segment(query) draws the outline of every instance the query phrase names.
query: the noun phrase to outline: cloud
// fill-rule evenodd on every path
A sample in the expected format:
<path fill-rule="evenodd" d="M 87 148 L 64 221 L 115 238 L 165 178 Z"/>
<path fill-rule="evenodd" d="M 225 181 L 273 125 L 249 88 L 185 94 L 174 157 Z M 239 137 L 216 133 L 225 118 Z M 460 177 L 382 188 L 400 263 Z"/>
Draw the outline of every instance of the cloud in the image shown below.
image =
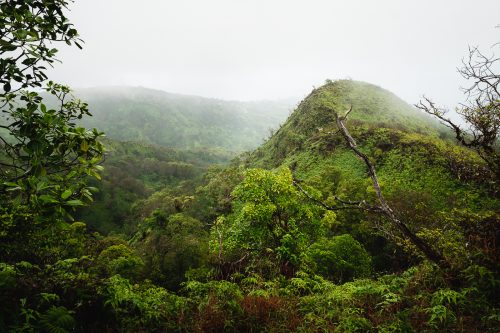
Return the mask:
<path fill-rule="evenodd" d="M 452 107 L 461 100 L 460 81 L 456 69 L 469 44 L 482 46 L 486 49 L 500 40 L 500 29 L 493 28 L 499 23 L 500 2 L 496 0 L 466 1 L 369 1 L 217 0 L 166 0 L 77 0 L 72 6 L 69 16 L 86 42 L 83 51 L 60 45 L 63 64 L 57 65 L 50 75 L 53 79 L 79 87 L 106 85 L 140 85 L 169 91 L 228 99 L 272 99 L 306 95 L 314 85 L 321 85 L 327 77 L 332 79 L 349 77 L 377 84 L 394 92 L 412 104 L 424 93 Z M 489 10 L 476 10 L 479 6 Z"/>

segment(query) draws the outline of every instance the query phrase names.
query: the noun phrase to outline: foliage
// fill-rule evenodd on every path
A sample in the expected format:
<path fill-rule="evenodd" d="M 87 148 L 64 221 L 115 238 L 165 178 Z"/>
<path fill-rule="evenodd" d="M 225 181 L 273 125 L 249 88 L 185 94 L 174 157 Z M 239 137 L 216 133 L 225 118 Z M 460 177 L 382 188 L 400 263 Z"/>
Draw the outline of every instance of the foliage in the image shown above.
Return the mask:
<path fill-rule="evenodd" d="M 37 232 L 53 226 L 62 219 L 72 220 L 71 211 L 92 201 L 92 188 L 86 185 L 85 177 L 90 176 L 100 178 L 98 173 L 101 169 L 100 162 L 103 149 L 101 143 L 96 140 L 101 134 L 95 130 L 89 131 L 74 125 L 73 121 L 88 113 L 86 105 L 76 100 L 64 101 L 70 93 L 69 88 L 49 82 L 47 89 L 61 100 L 60 110 L 47 109 L 38 94 L 33 92 L 23 92 L 19 104 L 13 101 L 9 101 L 8 121 L 4 128 L 8 129 L 8 142 L 4 140 L 4 153 L 0 165 L 1 173 L 0 198 L 4 204 L 0 210 L 3 217 L 0 232 L 4 250 L 10 252 L 12 257 L 26 258 L 26 254 L 13 252 L 16 240 L 23 237 L 31 237 Z M 36 244 L 37 240 L 32 238 L 32 243 Z"/>
<path fill-rule="evenodd" d="M 165 205 L 177 196 L 171 190 L 177 187 L 184 193 L 197 184 L 203 173 L 212 165 L 227 163 L 231 154 L 220 151 L 210 150 L 193 150 L 189 151 L 155 146 L 134 142 L 122 142 L 106 139 L 101 141 L 106 146 L 105 159 L 102 164 L 104 170 L 100 181 L 90 179 L 88 183 L 99 190 L 94 196 L 94 202 L 91 207 L 81 207 L 75 214 L 77 218 L 86 222 L 91 228 L 105 234 L 112 231 L 116 232 L 131 233 L 135 231 L 137 224 L 144 216 L 148 216 L 157 208 Z"/>
<path fill-rule="evenodd" d="M 97 267 L 105 270 L 107 275 L 113 275 L 118 274 L 126 278 L 135 279 L 141 275 L 144 264 L 140 257 L 134 254 L 133 250 L 123 244 L 113 245 L 103 250 L 97 258 Z"/>
<path fill-rule="evenodd" d="M 244 168 L 232 165 L 224 168 L 218 167 L 212 167 L 207 170 L 203 177 L 203 184 L 196 189 L 196 201 L 193 207 L 198 211 L 193 211 L 193 213 L 200 217 L 205 219 L 210 222 L 214 221 L 219 216 L 229 214 L 232 210 L 232 193 L 234 189 L 244 178 Z M 201 216 L 200 211 L 206 212 Z"/>
<path fill-rule="evenodd" d="M 47 79 L 44 65 L 54 63 L 57 49 L 51 47 L 53 43 L 63 41 L 70 45 L 74 43 L 79 47 L 78 33 L 66 19 L 64 11 L 68 6 L 69 0 L 37 0 L 28 2 L 15 0 L 8 0 L 0 3 L 0 37 L 2 41 L 0 45 L 0 82 L 3 86 L 3 92 L 2 97 L 13 98 L 10 92 L 30 87 L 41 86 L 41 82 Z"/>
<path fill-rule="evenodd" d="M 500 320 L 498 260 L 498 191 L 483 161 L 473 152 L 444 140 L 449 135 L 427 118 L 390 93 L 372 85 L 350 81 L 328 82 L 305 99 L 287 122 L 260 148 L 233 161 L 229 167 L 210 167 L 214 163 L 226 163 L 230 154 L 213 148 L 183 151 L 140 143 L 102 140 L 100 133 L 76 126 L 88 117 L 88 105 L 72 98 L 69 88 L 48 82 L 46 95 L 19 90 L 41 86 L 45 78 L 43 63 L 52 64 L 56 52 L 47 46 L 56 41 L 78 42 L 77 33 L 63 15 L 68 2 L 61 0 L 9 1 L 0 3 L 0 48 L 3 91 L 2 148 L 0 159 L 0 304 L 0 331 L 54 332 L 79 331 L 162 332 L 359 332 L 497 331 Z M 238 150 L 254 143 L 233 135 L 255 134 L 267 118 L 260 114 L 228 114 L 228 104 L 148 92 L 130 97 L 125 105 L 107 92 L 91 104 L 110 112 L 108 121 L 116 119 L 116 128 L 108 128 L 113 135 L 182 147 L 219 146 Z M 369 158 L 376 162 L 384 193 L 418 235 L 441 250 L 452 265 L 449 269 L 441 269 L 414 255 L 416 250 L 401 238 L 382 216 L 353 207 L 332 212 L 317 204 L 320 199 L 329 205 L 342 200 L 374 200 L 374 194 L 362 164 L 344 148 L 342 138 L 331 129 L 332 116 L 326 107 L 346 108 L 354 104 L 350 129 Z M 103 183 L 91 179 L 99 179 L 103 142 L 108 146 Z M 90 203 L 95 186 L 101 189 L 94 207 L 74 213 L 74 209 Z M 140 106 L 147 110 L 148 124 L 130 110 Z M 218 116 L 221 124 L 201 113 L 202 109 Z M 122 132 L 123 121 L 134 125 Z M 183 112 L 196 115 L 196 120 L 188 119 Z M 93 228 L 111 234 L 102 237 Z M 172 122 L 158 121 L 170 115 Z M 297 189 L 299 182 L 309 195 Z M 90 225 L 73 220 L 74 215 Z M 104 111 L 95 120 L 102 122 Z M 52 101 L 43 103 L 41 95 Z"/>
<path fill-rule="evenodd" d="M 206 248 L 207 234 L 202 225 L 198 220 L 180 213 L 167 216 L 156 210 L 151 217 L 145 219 L 140 226 L 134 238 L 134 245 L 140 252 L 146 264 L 146 274 L 153 282 L 166 287 L 171 290 L 176 290 L 184 280 L 184 276 L 189 270 L 201 267 L 206 261 Z"/>
<path fill-rule="evenodd" d="M 267 171 L 259 169 L 251 169 L 246 172 L 244 180 L 235 188 L 232 194 L 234 198 L 234 214 L 226 218 L 218 220 L 212 228 L 211 249 L 214 253 L 219 253 L 219 259 L 222 255 L 228 260 L 251 254 L 258 256 L 267 255 L 275 256 L 285 267 L 299 267 L 301 252 L 324 232 L 321 217 L 322 210 L 314 204 L 308 203 L 293 185 L 291 173 L 288 169 L 282 169 L 276 172 Z"/>
<path fill-rule="evenodd" d="M 110 277 L 105 290 L 105 295 L 106 299 L 105 304 L 111 308 L 120 323 L 119 327 L 121 331 L 131 332 L 143 329 L 156 330 L 161 328 L 168 329 L 177 329 L 180 323 L 175 320 L 182 320 L 182 313 L 186 306 L 186 301 L 184 298 L 171 294 L 161 287 L 131 285 L 128 280 L 117 275 Z"/>
<path fill-rule="evenodd" d="M 99 178 L 100 167 L 98 163 L 102 155 L 102 146 L 97 140 L 101 134 L 97 130 L 89 131 L 75 125 L 74 121 L 89 114 L 86 104 L 71 97 L 69 88 L 48 81 L 46 91 L 60 103 L 54 108 L 47 107 L 38 93 L 22 89 L 40 87 L 46 78 L 44 65 L 54 63 L 57 49 L 50 48 L 52 43 L 60 41 L 78 44 L 77 32 L 66 19 L 63 12 L 69 3 L 63 0 L 53 1 L 5 1 L 0 4 L 0 56 L 0 81 L 3 85 L 3 91 L 0 95 L 0 103 L 2 107 L 0 142 L 3 151 L 0 155 L 0 199 L 2 203 L 0 210 L 2 218 L 0 228 L 1 245 L 0 259 L 12 261 L 27 259 L 42 260 L 45 237 L 51 233 L 60 233 L 63 220 L 72 219 L 70 211 L 91 201 L 91 189 L 81 179 L 88 175 Z M 18 243 L 21 239 L 32 244 L 32 249 L 27 249 Z"/>
<path fill-rule="evenodd" d="M 360 278 L 369 276 L 371 269 L 371 258 L 362 245 L 349 235 L 345 234 L 346 235 L 336 236 L 330 239 L 321 239 L 317 242 L 313 243 L 305 252 L 306 260 L 312 268 L 314 272 L 324 277 L 335 281 L 342 282 L 348 281 L 354 278 Z"/>
<path fill-rule="evenodd" d="M 75 329 L 76 324 L 74 319 L 71 314 L 66 308 L 62 307 L 57 307 L 53 306 L 46 311 L 46 313 L 42 314 L 40 318 L 40 327 L 45 331 L 52 333 L 63 333 L 70 332 Z"/>

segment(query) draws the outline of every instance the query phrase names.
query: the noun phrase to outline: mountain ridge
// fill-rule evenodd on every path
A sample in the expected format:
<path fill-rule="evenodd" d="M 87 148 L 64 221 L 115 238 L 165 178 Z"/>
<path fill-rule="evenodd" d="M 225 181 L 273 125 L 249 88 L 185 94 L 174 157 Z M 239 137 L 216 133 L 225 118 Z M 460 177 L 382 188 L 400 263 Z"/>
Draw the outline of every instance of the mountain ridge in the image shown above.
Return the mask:
<path fill-rule="evenodd" d="M 247 168 L 275 170 L 289 169 L 295 181 L 303 185 L 328 205 L 334 206 L 337 202 L 335 198 L 357 202 L 378 202 L 366 166 L 347 145 L 337 127 L 333 111 L 343 114 L 352 106 L 346 125 L 361 151 L 367 156 L 375 167 L 381 188 L 388 203 L 397 210 L 399 217 L 418 233 L 425 233 L 428 227 L 446 228 L 446 222 L 442 218 L 442 214 L 452 214 L 452 210 L 469 209 L 475 212 L 483 210 L 494 210 L 499 206 L 494 198 L 495 188 L 485 164 L 475 152 L 454 142 L 448 131 L 444 126 L 407 106 L 406 111 L 400 111 L 396 108 L 385 108 L 388 104 L 402 100 L 392 100 L 395 95 L 374 85 L 350 81 L 329 82 L 314 90 L 304 99 L 281 127 L 262 146 L 242 157 L 241 162 Z M 347 233 L 361 241 L 374 258 L 374 266 L 378 270 L 389 270 L 387 263 L 379 254 L 381 244 L 388 247 L 394 246 L 382 239 L 366 241 L 371 228 L 381 225 L 378 217 L 362 211 L 342 210 L 336 212 L 338 225 L 335 233 Z M 378 97 L 364 91 L 366 87 L 379 93 Z M 352 86 L 355 93 L 361 92 L 357 99 L 352 97 Z M 384 224 L 383 229 L 394 231 Z M 385 100 L 383 96 L 389 96 L 389 102 Z M 364 117 L 366 110 L 372 111 Z"/>
<path fill-rule="evenodd" d="M 175 94 L 153 89 L 138 87 L 111 86 L 107 87 L 79 89 L 75 91 L 75 95 L 89 104 L 89 109 L 93 116 L 82 120 L 81 125 L 88 127 L 94 127 L 104 132 L 112 139 L 123 141 L 138 141 L 168 147 L 183 149 L 212 148 L 222 148 L 236 153 L 256 148 L 269 133 L 270 128 L 277 127 L 288 115 L 294 103 L 290 100 L 241 102 L 216 99 L 196 96 Z"/>

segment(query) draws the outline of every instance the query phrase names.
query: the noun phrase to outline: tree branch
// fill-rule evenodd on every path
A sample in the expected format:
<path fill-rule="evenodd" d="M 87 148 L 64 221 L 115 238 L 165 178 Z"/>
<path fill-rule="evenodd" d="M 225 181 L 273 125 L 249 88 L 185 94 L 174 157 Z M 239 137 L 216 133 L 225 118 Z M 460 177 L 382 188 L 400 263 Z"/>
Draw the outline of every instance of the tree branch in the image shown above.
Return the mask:
<path fill-rule="evenodd" d="M 364 163 L 370 176 L 377 197 L 380 204 L 380 211 L 387 216 L 394 226 L 402 233 L 404 237 L 411 241 L 427 258 L 442 268 L 448 268 L 449 265 L 444 258 L 441 253 L 431 247 L 423 240 L 411 231 L 396 215 L 393 210 L 389 205 L 383 195 L 374 166 L 371 162 L 367 155 L 360 151 L 354 139 L 349 132 L 344 123 L 346 116 L 341 117 L 334 109 L 330 110 L 334 113 L 337 125 L 348 146 Z M 348 115 L 350 111 L 345 114 Z"/>
<path fill-rule="evenodd" d="M 309 193 L 295 180 L 293 180 L 293 185 L 301 192 L 310 200 L 321 206 L 327 210 L 335 211 L 339 210 L 354 209 L 358 209 L 375 212 L 380 212 L 382 207 L 369 205 L 366 201 L 359 201 L 355 202 L 351 201 L 345 201 L 340 199 L 336 196 L 334 196 L 334 199 L 344 205 L 342 206 L 329 206 L 324 202 L 315 198 Z"/>

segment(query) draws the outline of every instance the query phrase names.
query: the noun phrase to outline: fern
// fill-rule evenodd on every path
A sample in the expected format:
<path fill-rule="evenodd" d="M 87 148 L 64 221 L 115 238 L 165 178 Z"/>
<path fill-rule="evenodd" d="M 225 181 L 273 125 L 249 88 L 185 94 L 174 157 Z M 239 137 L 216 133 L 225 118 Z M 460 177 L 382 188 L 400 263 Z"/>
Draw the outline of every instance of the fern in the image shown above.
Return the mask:
<path fill-rule="evenodd" d="M 436 305 L 432 307 L 424 310 L 431 316 L 427 322 L 430 327 L 437 328 L 448 323 L 456 321 L 456 316 L 454 312 L 445 306 L 441 305 Z"/>
<path fill-rule="evenodd" d="M 61 306 L 57 307 L 53 306 L 40 316 L 39 324 L 41 328 L 45 331 L 49 333 L 64 333 L 69 332 L 74 330 L 76 323 L 70 312 L 64 307 Z"/>

